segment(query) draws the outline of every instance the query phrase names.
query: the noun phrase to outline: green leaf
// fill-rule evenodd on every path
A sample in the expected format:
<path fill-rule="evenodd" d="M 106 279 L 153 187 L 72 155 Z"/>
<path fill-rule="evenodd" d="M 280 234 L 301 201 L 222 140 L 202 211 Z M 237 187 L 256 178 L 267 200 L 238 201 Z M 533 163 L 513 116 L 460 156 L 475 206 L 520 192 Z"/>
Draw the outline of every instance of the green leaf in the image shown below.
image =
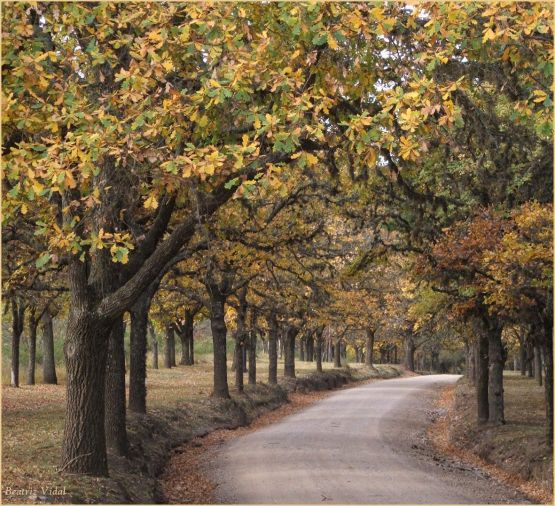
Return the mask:
<path fill-rule="evenodd" d="M 39 256 L 36 261 L 35 264 L 38 269 L 42 268 L 47 264 L 51 257 L 50 253 L 46 252 Z"/>
<path fill-rule="evenodd" d="M 232 189 L 234 187 L 239 185 L 240 179 L 237 177 L 236 177 L 225 183 L 224 188 L 230 190 L 228 189 Z"/>

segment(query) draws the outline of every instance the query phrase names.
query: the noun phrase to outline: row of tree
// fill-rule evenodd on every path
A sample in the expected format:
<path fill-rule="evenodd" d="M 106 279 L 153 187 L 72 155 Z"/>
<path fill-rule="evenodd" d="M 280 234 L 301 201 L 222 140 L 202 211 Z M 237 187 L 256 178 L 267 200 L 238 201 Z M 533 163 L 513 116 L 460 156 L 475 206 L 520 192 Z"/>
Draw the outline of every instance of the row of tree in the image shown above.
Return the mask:
<path fill-rule="evenodd" d="M 64 297 L 67 404 L 61 466 L 70 473 L 107 474 L 107 445 L 121 454 L 127 453 L 126 410 L 146 411 L 146 357 L 149 314 L 183 341 L 191 362 L 193 320 L 203 311 L 209 316 L 214 348 L 214 396 L 228 397 L 226 344 L 228 324 L 234 324 L 236 385 L 242 391 L 245 344 L 261 331 L 267 333 L 271 383 L 276 381 L 277 336 L 284 338 L 285 375 L 295 375 L 295 343 L 300 335 L 314 337 L 315 362 L 320 369 L 323 331 L 332 332 L 336 351 L 349 333 L 363 332 L 367 342 L 365 360 L 371 365 L 375 335 L 403 338 L 407 367 L 414 368 L 414 350 L 438 343 L 465 342 L 475 355 L 480 420 L 503 423 L 503 328 L 516 325 L 544 349 L 548 431 L 552 424 L 551 204 L 552 190 L 551 8 L 545 4 L 335 4 L 201 4 L 51 3 L 32 5 L 12 3 L 2 21 L 6 49 L 3 64 L 3 245 L 4 293 L 12 308 L 14 335 L 21 335 L 24 302 L 35 292 L 39 302 L 28 305 L 37 316 L 51 293 Z M 125 391 L 124 317 L 130 319 L 129 403 Z"/>

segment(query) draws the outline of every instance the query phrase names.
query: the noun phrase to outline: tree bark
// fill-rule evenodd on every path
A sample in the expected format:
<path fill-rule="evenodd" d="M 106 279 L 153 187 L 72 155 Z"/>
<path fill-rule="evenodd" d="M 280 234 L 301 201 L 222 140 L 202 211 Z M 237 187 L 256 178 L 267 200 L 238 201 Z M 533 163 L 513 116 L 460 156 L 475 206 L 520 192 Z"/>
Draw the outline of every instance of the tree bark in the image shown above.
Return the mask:
<path fill-rule="evenodd" d="M 131 328 L 130 331 L 130 365 L 129 388 L 129 400 L 128 405 L 130 410 L 137 413 L 146 413 L 146 376 L 147 374 L 146 365 L 148 322 L 148 315 L 151 302 L 151 298 L 150 293 L 146 293 L 135 302 L 130 311 Z M 156 355 L 156 369 L 158 359 Z"/>
<path fill-rule="evenodd" d="M 152 354 L 152 367 L 153 369 L 157 369 L 159 368 L 158 361 L 159 363 L 158 352 L 158 343 L 156 334 L 154 330 L 154 328 L 151 322 L 149 322 L 148 325 L 150 333 L 151 338 Z"/>
<path fill-rule="evenodd" d="M 526 347 L 526 361 L 527 375 L 530 379 L 534 376 L 533 365 L 534 365 L 533 360 L 533 345 L 531 341 L 532 340 L 527 340 Z"/>
<path fill-rule="evenodd" d="M 11 299 L 12 315 L 12 330 L 11 353 L 11 386 L 15 387 L 19 387 L 19 377 L 20 355 L 20 346 L 21 334 L 23 333 L 24 323 L 24 318 L 26 306 L 20 301 L 18 301 L 15 297 Z"/>
<path fill-rule="evenodd" d="M 35 318 L 34 310 L 29 313 L 29 319 L 28 352 L 29 354 L 27 366 L 27 372 L 26 385 L 35 385 L 36 355 L 37 326 L 39 322 L 39 318 Z"/>
<path fill-rule="evenodd" d="M 300 338 L 299 343 L 299 360 L 304 362 L 305 360 L 305 341 L 306 337 L 304 336 Z"/>
<path fill-rule="evenodd" d="M 174 330 L 172 324 L 167 324 L 165 330 L 166 331 L 164 351 L 164 367 L 168 369 L 172 367 L 172 342 L 174 339 Z"/>
<path fill-rule="evenodd" d="M 523 376 L 527 375 L 526 374 L 526 348 L 525 339 L 523 334 L 519 335 L 519 345 L 520 343 L 519 349 L 520 365 L 519 363 L 520 370 L 520 374 Z"/>
<path fill-rule="evenodd" d="M 488 381 L 489 351 L 488 342 L 488 338 L 486 334 L 480 331 L 478 338 L 477 348 L 476 377 L 477 411 L 478 423 L 482 424 L 487 422 L 489 418 L 489 404 Z"/>
<path fill-rule="evenodd" d="M 193 365 L 191 354 L 191 342 L 193 338 L 194 318 L 194 314 L 192 310 L 187 310 L 183 321 L 183 325 L 180 334 L 179 334 L 181 342 L 182 352 L 180 363 L 182 365 Z"/>
<path fill-rule="evenodd" d="M 213 371 L 214 379 L 213 396 L 217 398 L 229 398 L 229 390 L 227 378 L 227 357 L 226 344 L 227 328 L 225 322 L 225 296 L 218 290 L 213 287 L 210 294 L 210 318 L 213 341 L 214 365 Z"/>
<path fill-rule="evenodd" d="M 339 368 L 341 367 L 341 337 L 337 337 L 335 341 L 335 346 L 334 363 L 334 367 Z"/>
<path fill-rule="evenodd" d="M 322 361 L 323 336 L 323 329 L 318 331 L 316 336 L 315 351 L 316 365 L 316 369 L 319 373 L 323 372 Z"/>
<path fill-rule="evenodd" d="M 374 368 L 373 359 L 373 353 L 375 334 L 375 330 L 367 327 L 366 332 L 366 340 L 365 347 L 366 351 L 365 356 L 365 364 L 367 367 Z"/>
<path fill-rule="evenodd" d="M 278 353 L 277 347 L 278 333 L 278 326 L 276 317 L 274 313 L 271 313 L 268 319 L 269 330 L 268 343 L 269 367 L 269 373 L 268 380 L 269 384 L 277 384 Z"/>
<path fill-rule="evenodd" d="M 488 389 L 489 411 L 489 422 L 495 424 L 505 424 L 504 414 L 503 373 L 505 358 L 501 337 L 502 327 L 496 323 L 492 323 L 489 328 L 488 335 L 489 370 Z"/>
<path fill-rule="evenodd" d="M 415 348 L 412 335 L 405 335 L 405 365 L 408 370 L 414 372 L 415 367 L 414 364 L 414 356 Z"/>
<path fill-rule="evenodd" d="M 256 367 L 257 345 L 256 320 L 256 312 L 253 307 L 250 314 L 250 325 L 248 353 L 248 385 L 256 385 Z"/>
<path fill-rule="evenodd" d="M 104 420 L 105 406 L 104 402 L 107 347 L 111 325 L 98 320 L 81 297 L 78 289 L 72 292 L 73 301 L 70 306 L 64 350 L 68 381 L 67 386 L 66 415 L 62 451 L 62 469 L 67 472 L 104 476 L 108 475 Z"/>
<path fill-rule="evenodd" d="M 105 422 L 106 444 L 119 455 L 126 455 L 128 448 L 128 442 L 126 428 L 126 402 L 125 379 L 125 358 L 124 341 L 125 325 L 123 320 L 123 316 L 120 316 L 113 325 L 109 337 L 108 350 L 106 366 L 105 389 L 106 389 L 105 400 Z"/>
<path fill-rule="evenodd" d="M 543 382 L 542 373 L 542 360 L 540 348 L 539 344 L 535 344 L 533 349 L 534 351 L 534 374 L 539 386 L 542 386 Z"/>
<path fill-rule="evenodd" d="M 47 309 L 41 317 L 42 323 L 42 340 L 43 360 L 42 364 L 43 372 L 43 383 L 48 384 L 57 384 L 57 379 L 55 363 L 54 344 L 54 337 L 52 317 Z"/>
<path fill-rule="evenodd" d="M 549 296 L 547 314 L 543 320 L 543 340 L 545 371 L 545 379 L 544 384 L 546 412 L 546 441 L 549 448 L 553 449 L 553 360 L 553 329 L 552 300 Z"/>
<path fill-rule="evenodd" d="M 172 331 L 170 334 L 169 344 L 170 344 L 169 350 L 170 356 L 170 361 L 171 367 L 176 367 L 177 365 L 176 360 L 176 356 L 175 335 L 175 330 L 172 325 Z"/>
<path fill-rule="evenodd" d="M 286 329 L 285 335 L 284 350 L 285 357 L 284 358 L 284 377 L 295 378 L 295 338 L 298 333 L 299 329 L 289 324 Z"/>

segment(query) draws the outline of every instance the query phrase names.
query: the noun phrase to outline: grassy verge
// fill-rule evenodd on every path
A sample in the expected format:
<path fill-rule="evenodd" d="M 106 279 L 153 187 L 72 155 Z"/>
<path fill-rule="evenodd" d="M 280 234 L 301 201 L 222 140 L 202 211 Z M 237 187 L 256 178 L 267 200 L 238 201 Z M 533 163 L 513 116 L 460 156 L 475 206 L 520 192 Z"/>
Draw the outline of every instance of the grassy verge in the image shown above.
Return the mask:
<path fill-rule="evenodd" d="M 160 500 L 157 477 L 162 470 L 172 448 L 200 435 L 222 428 L 234 428 L 247 424 L 259 415 L 286 402 L 288 391 L 307 391 L 333 388 L 351 380 L 360 380 L 372 377 L 391 377 L 399 375 L 398 368 L 380 365 L 376 371 L 369 371 L 358 363 L 336 371 L 327 363 L 323 374 L 314 374 L 315 363 L 297 362 L 297 380 L 289 381 L 280 378 L 280 386 L 274 387 L 263 384 L 247 386 L 244 396 L 232 391 L 232 399 L 224 401 L 209 398 L 212 382 L 212 360 L 210 355 L 201 356 L 194 367 L 179 366 L 173 369 L 148 370 L 147 387 L 148 414 L 143 416 L 129 415 L 128 425 L 131 448 L 130 457 L 125 459 L 109 454 L 110 478 L 80 477 L 57 472 L 59 462 L 64 420 L 65 384 L 24 386 L 18 389 L 3 386 L 2 448 L 2 503 L 29 503 L 52 502 L 75 503 L 150 503 Z M 268 370 L 267 358 L 262 356 L 257 365 L 259 381 L 266 381 Z M 230 370 L 229 381 L 233 385 L 233 374 Z"/>
<path fill-rule="evenodd" d="M 444 429 L 442 434 L 436 434 L 435 438 L 441 448 L 446 451 L 483 468 L 490 473 L 518 487 L 523 492 L 539 502 L 551 502 L 553 494 L 553 455 L 546 445 L 545 436 L 545 409 L 543 388 L 538 386 L 534 379 L 520 376 L 518 373 L 506 372 L 504 380 L 506 425 L 500 426 L 481 425 L 476 424 L 475 389 L 464 380 L 460 380 L 452 391 L 446 391 L 441 403 L 448 411 L 439 424 Z"/>

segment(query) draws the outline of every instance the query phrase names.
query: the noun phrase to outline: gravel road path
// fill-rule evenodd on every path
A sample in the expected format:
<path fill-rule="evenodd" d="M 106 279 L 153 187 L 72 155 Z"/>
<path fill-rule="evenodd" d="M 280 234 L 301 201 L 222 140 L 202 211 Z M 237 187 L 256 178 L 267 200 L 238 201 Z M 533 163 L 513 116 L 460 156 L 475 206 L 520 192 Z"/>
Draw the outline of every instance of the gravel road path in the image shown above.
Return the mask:
<path fill-rule="evenodd" d="M 379 381 L 340 391 L 279 422 L 228 442 L 211 458 L 206 471 L 216 486 L 215 496 L 218 503 L 271 504 L 402 504 L 407 503 L 436 504 L 479 504 L 524 503 L 528 501 L 513 490 L 483 475 L 480 471 L 435 455 L 426 439 L 426 428 L 434 415 L 433 404 L 443 386 L 454 383 L 459 377 L 455 375 L 429 375 Z"/>

